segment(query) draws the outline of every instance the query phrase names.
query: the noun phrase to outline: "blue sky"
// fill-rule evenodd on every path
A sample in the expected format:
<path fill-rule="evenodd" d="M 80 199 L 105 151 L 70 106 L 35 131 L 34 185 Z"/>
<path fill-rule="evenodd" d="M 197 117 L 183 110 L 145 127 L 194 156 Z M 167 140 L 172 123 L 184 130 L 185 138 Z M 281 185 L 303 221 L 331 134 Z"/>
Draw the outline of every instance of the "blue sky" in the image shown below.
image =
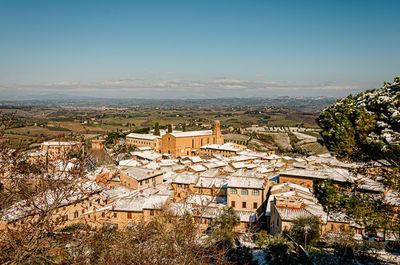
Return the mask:
<path fill-rule="evenodd" d="M 56 93 L 102 97 L 167 98 L 268 97 L 285 95 L 292 96 L 341 96 L 376 87 L 400 74 L 400 21 L 398 17 L 400 1 L 306 1 L 233 1 L 116 1 L 83 1 L 0 0 L 0 96 L 18 98 L 26 95 Z"/>

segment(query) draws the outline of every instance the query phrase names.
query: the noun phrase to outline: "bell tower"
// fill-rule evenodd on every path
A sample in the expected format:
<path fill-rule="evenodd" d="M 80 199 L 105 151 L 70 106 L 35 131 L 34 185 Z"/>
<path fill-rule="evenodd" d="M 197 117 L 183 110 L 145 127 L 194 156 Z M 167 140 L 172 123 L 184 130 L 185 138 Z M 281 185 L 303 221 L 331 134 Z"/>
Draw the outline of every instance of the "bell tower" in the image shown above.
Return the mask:
<path fill-rule="evenodd" d="M 213 136 L 214 134 L 216 138 L 215 141 L 215 143 L 221 145 L 225 142 L 224 141 L 223 137 L 221 133 L 220 126 L 220 121 L 216 120 L 215 122 L 214 120 Z"/>

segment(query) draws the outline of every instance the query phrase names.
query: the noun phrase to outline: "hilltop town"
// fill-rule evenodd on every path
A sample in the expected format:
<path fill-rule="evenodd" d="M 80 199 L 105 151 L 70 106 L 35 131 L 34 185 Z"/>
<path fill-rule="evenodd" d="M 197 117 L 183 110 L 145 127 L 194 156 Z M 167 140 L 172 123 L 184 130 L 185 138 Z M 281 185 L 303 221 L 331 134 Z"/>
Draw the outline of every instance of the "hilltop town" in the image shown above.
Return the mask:
<path fill-rule="evenodd" d="M 54 205 L 55 209 L 50 218 L 56 222 L 55 229 L 82 223 L 95 227 L 111 226 L 119 230 L 124 230 L 138 223 L 147 223 L 167 213 L 178 218 L 183 218 L 189 213 L 198 227 L 198 234 L 209 235 L 212 230 L 212 225 L 228 208 L 233 209 L 240 221 L 233 228 L 241 245 L 256 247 L 254 236 L 262 230 L 272 236 L 289 232 L 297 218 L 317 217 L 320 226 L 319 231 L 321 238 L 336 232 L 352 231 L 352 237 L 360 241 L 370 236 L 378 240 L 396 240 L 398 232 L 379 228 L 371 236 L 362 221 L 348 216 L 345 211 L 331 210 L 318 197 L 315 188 L 327 182 L 348 192 L 355 192 L 377 197 L 386 205 L 396 210 L 400 205 L 399 193 L 385 186 L 377 174 L 383 165 L 341 162 L 328 152 L 314 155 L 282 154 L 282 149 L 265 147 L 261 152 L 250 145 L 247 136 L 253 134 L 288 132 L 296 135 L 304 144 L 317 141 L 313 137 L 304 133 L 313 129 L 297 127 L 289 128 L 252 126 L 242 131 L 248 134 L 222 134 L 219 121 L 215 120 L 209 130 L 176 130 L 171 126 L 161 131 L 158 125 L 147 133 L 129 133 L 113 139 L 97 137 L 85 142 L 76 141 L 50 141 L 42 142 L 39 149 L 24 152 L 22 157 L 32 166 L 41 168 L 40 176 L 51 179 L 54 186 L 61 180 L 75 187 L 64 186 L 63 194 Z M 34 207 L 25 200 L 16 202 L 2 209 L 1 228 L 16 229 L 25 225 L 27 218 L 35 218 L 59 196 L 55 190 L 33 197 Z M 12 189 L 15 184 L 14 175 L 6 169 L 2 170 L 1 183 L 6 190 Z M 41 180 L 29 174 L 18 178 L 31 186 L 40 185 Z M 363 175 L 354 173 L 354 169 L 367 167 L 368 171 Z"/>

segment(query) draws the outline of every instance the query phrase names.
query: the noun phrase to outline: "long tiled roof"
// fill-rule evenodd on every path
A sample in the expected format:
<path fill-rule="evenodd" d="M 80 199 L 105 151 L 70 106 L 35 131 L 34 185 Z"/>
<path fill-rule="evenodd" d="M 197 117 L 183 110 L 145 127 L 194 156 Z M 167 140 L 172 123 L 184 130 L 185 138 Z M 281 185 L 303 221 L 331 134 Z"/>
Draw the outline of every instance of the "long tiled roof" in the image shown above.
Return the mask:
<path fill-rule="evenodd" d="M 169 134 L 175 137 L 188 137 L 205 136 L 212 135 L 212 130 L 206 130 L 202 131 L 195 131 L 179 132 L 175 132 Z"/>

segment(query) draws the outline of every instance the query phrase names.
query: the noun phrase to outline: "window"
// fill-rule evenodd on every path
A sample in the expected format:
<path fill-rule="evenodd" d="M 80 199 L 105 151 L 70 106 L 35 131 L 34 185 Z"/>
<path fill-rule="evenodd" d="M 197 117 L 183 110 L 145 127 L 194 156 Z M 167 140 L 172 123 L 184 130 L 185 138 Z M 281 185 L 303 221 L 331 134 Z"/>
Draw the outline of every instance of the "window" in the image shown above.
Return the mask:
<path fill-rule="evenodd" d="M 74 214 L 74 218 L 78 218 L 79 215 L 77 210 L 76 212 L 75 210 Z"/>
<path fill-rule="evenodd" d="M 117 218 L 117 213 L 114 213 L 113 216 L 115 218 Z"/>
<path fill-rule="evenodd" d="M 257 202 L 254 202 L 253 204 L 253 208 L 256 209 L 258 208 L 258 206 Z"/>
<path fill-rule="evenodd" d="M 181 188 L 182 186 L 182 184 L 178 184 L 178 187 Z"/>
<path fill-rule="evenodd" d="M 194 148 L 194 139 L 192 139 L 192 148 Z"/>
<path fill-rule="evenodd" d="M 203 146 L 203 139 L 201 139 L 201 146 Z"/>
<path fill-rule="evenodd" d="M 139 186 L 143 185 L 143 181 L 139 181 Z"/>
<path fill-rule="evenodd" d="M 189 188 L 189 185 L 188 184 L 184 184 L 184 188 L 187 189 Z"/>
<path fill-rule="evenodd" d="M 149 183 L 149 179 L 146 179 L 146 182 L 144 183 L 148 184 Z"/>
<path fill-rule="evenodd" d="M 232 188 L 234 189 L 232 189 L 231 187 L 230 192 L 232 194 L 237 194 L 237 189 Z"/>
<path fill-rule="evenodd" d="M 102 215 L 103 219 L 105 216 L 105 212 L 103 210 Z"/>
<path fill-rule="evenodd" d="M 127 218 L 130 219 L 132 219 L 132 213 L 130 212 L 127 213 Z"/>
<path fill-rule="evenodd" d="M 242 195 L 248 195 L 248 190 L 246 189 L 242 189 L 241 192 Z"/>
<path fill-rule="evenodd" d="M 253 190 L 252 193 L 252 195 L 259 195 L 259 190 Z"/>
<path fill-rule="evenodd" d="M 246 202 L 242 202 L 242 208 L 246 208 Z"/>
<path fill-rule="evenodd" d="M 152 178 L 152 182 L 155 182 L 155 178 Z"/>
<path fill-rule="evenodd" d="M 207 144 L 209 144 L 209 138 L 207 138 Z"/>
<path fill-rule="evenodd" d="M 154 216 L 154 210 L 150 210 L 150 216 Z"/>
<path fill-rule="evenodd" d="M 235 201 L 231 201 L 231 207 L 235 207 Z"/>

